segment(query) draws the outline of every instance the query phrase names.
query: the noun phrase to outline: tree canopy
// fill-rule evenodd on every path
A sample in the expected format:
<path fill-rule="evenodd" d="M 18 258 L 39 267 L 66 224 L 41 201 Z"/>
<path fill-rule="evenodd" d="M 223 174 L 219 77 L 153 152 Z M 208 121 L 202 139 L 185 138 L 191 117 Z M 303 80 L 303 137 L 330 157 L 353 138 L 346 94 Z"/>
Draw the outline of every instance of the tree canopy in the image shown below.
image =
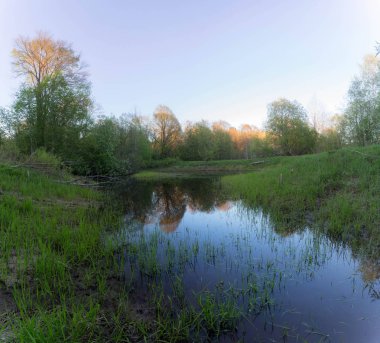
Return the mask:
<path fill-rule="evenodd" d="M 365 57 L 364 62 L 360 69 L 360 74 L 355 77 L 352 81 L 348 93 L 348 104 L 345 113 L 346 135 L 349 142 L 360 145 L 366 145 L 380 142 L 380 61 L 378 57 L 371 55 Z"/>
<path fill-rule="evenodd" d="M 60 40 L 54 40 L 49 34 L 40 32 L 36 37 L 32 39 L 25 37 L 16 38 L 15 47 L 12 52 L 14 69 L 17 75 L 25 77 L 26 82 L 34 86 L 38 86 L 46 77 L 50 77 L 61 73 L 66 79 L 71 78 L 76 78 L 80 75 L 83 75 L 81 71 L 80 56 L 76 54 L 68 43 Z"/>
<path fill-rule="evenodd" d="M 179 144 L 181 137 L 181 133 L 182 131 L 181 126 L 178 120 L 172 111 L 169 107 L 163 105 L 159 105 L 154 112 L 153 117 L 153 128 L 152 126 L 154 144 L 154 148 L 156 155 L 162 158 L 173 156 L 175 151 Z"/>
<path fill-rule="evenodd" d="M 16 137 L 22 151 L 31 152 L 38 148 L 43 147 L 52 152 L 67 157 L 74 151 L 89 123 L 93 106 L 91 94 L 90 84 L 80 66 L 79 55 L 72 50 L 69 44 L 62 41 L 56 40 L 45 34 L 38 34 L 35 39 L 20 38 L 16 40 L 16 46 L 13 52 L 14 63 L 16 74 L 24 77 L 24 81 L 16 97 L 13 110 L 16 119 Z"/>
<path fill-rule="evenodd" d="M 282 98 L 273 102 L 268 105 L 268 117 L 266 126 L 275 146 L 281 154 L 288 155 L 295 155 L 309 153 L 313 151 L 316 141 L 316 132 L 309 127 L 307 120 L 307 114 L 302 105 L 295 101 L 292 101 Z"/>

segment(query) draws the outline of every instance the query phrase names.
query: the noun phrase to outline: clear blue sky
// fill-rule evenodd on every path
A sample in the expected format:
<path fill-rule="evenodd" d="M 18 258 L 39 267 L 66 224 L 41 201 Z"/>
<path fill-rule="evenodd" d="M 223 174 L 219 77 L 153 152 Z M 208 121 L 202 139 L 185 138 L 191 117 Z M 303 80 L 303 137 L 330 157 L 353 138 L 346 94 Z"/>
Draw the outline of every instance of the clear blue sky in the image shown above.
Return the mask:
<path fill-rule="evenodd" d="M 267 103 L 279 97 L 298 99 L 306 108 L 315 97 L 330 111 L 339 111 L 343 104 L 346 91 L 365 53 L 374 53 L 375 40 L 380 40 L 380 0 L 194 0 L 190 1 L 170 0 L 126 0 L 122 1 L 78 0 L 0 0 L 0 106 L 9 106 L 19 82 L 13 75 L 10 54 L 16 37 L 23 35 L 31 37 L 38 31 L 47 31 L 57 38 L 71 42 L 75 50 L 80 52 L 84 61 L 88 64 L 94 97 L 105 113 L 118 115 L 136 110 L 142 114 L 151 115 L 158 103 L 170 106 L 181 122 L 205 119 L 211 121 L 223 119 L 236 126 L 244 122 L 261 126 L 265 119 Z"/>

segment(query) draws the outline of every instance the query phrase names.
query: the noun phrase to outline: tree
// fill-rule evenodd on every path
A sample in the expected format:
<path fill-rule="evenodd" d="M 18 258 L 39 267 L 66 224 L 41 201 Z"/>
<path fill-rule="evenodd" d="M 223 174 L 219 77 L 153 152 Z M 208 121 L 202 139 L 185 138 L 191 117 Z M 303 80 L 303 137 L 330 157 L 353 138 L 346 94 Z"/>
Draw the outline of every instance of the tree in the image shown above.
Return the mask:
<path fill-rule="evenodd" d="M 182 130 L 178 120 L 174 114 L 169 107 L 163 105 L 159 105 L 156 109 L 154 113 L 153 124 L 153 144 L 156 155 L 160 158 L 162 158 L 174 156 L 175 151 L 180 142 Z"/>
<path fill-rule="evenodd" d="M 151 143 L 149 139 L 149 130 L 146 118 L 133 114 L 126 115 L 124 114 L 119 122 L 122 131 L 120 144 L 118 149 L 119 151 L 118 155 L 127 154 L 132 169 L 138 169 L 144 166 L 144 164 L 150 161 L 152 157 L 152 150 Z"/>
<path fill-rule="evenodd" d="M 214 136 L 206 121 L 202 121 L 194 124 L 188 124 L 185 130 L 182 149 L 181 157 L 186 160 L 209 160 L 214 158 L 215 150 Z"/>
<path fill-rule="evenodd" d="M 69 44 L 60 40 L 55 40 L 49 35 L 45 33 L 38 33 L 36 38 L 32 39 L 22 37 L 16 38 L 15 47 L 12 52 L 13 58 L 13 64 L 17 75 L 26 77 L 26 82 L 34 86 L 38 86 L 45 78 L 59 73 L 63 74 L 66 78 L 74 79 L 86 75 L 81 72 L 82 66 L 80 63 L 80 56 L 74 52 Z"/>
<path fill-rule="evenodd" d="M 329 119 L 330 124 L 329 127 L 326 127 L 319 133 L 317 141 L 317 151 L 325 151 L 334 150 L 338 149 L 342 147 L 344 143 L 344 139 L 345 135 L 344 131 L 346 124 L 344 117 L 341 115 L 336 114 Z"/>
<path fill-rule="evenodd" d="M 310 102 L 308 106 L 309 118 L 312 122 L 312 126 L 317 132 L 321 132 L 327 128 L 329 123 L 329 118 L 328 113 L 323 103 L 315 96 L 314 96 Z"/>
<path fill-rule="evenodd" d="M 53 40 L 48 34 L 40 33 L 33 39 L 21 37 L 16 40 L 15 47 L 12 52 L 13 58 L 13 63 L 16 75 L 25 77 L 24 83 L 16 101 L 16 108 L 29 125 L 34 127 L 28 127 L 29 133 L 33 135 L 30 139 L 32 150 L 42 146 L 48 148 L 47 143 L 48 136 L 54 136 L 54 132 L 50 130 L 49 124 L 55 122 L 52 113 L 62 119 L 72 113 L 72 109 L 68 108 L 73 99 L 76 107 L 81 104 L 81 112 L 88 111 L 91 105 L 89 94 L 89 84 L 86 79 L 86 75 L 82 70 L 79 55 L 74 52 L 68 43 L 58 40 Z M 72 121 L 72 119 L 64 119 L 65 122 Z M 75 99 L 75 95 L 80 97 Z"/>
<path fill-rule="evenodd" d="M 266 133 L 261 132 L 261 134 L 254 137 L 250 140 L 249 145 L 249 150 L 250 156 L 255 157 L 265 157 L 272 156 L 274 155 L 273 144 L 272 146 L 270 139 L 264 134 Z"/>
<path fill-rule="evenodd" d="M 213 125 L 214 145 L 214 158 L 218 160 L 222 160 L 229 159 L 233 158 L 234 151 L 234 147 L 232 139 L 228 132 L 224 129 L 224 128 Z"/>
<path fill-rule="evenodd" d="M 0 136 L 4 138 L 6 137 L 10 137 L 13 133 L 14 125 L 13 121 L 13 117 L 11 111 L 5 108 L 1 107 L 0 108 Z"/>
<path fill-rule="evenodd" d="M 380 60 L 376 56 L 370 55 L 365 57 L 364 63 L 361 67 L 360 74 L 354 78 L 348 92 L 348 104 L 345 112 L 346 130 L 349 142 L 365 146 L 366 145 L 380 142 Z"/>
<path fill-rule="evenodd" d="M 317 135 L 316 131 L 310 128 L 307 121 L 307 115 L 302 105 L 295 101 L 292 102 L 283 98 L 273 102 L 268 105 L 268 117 L 266 127 L 269 134 L 276 149 L 280 154 L 287 155 L 295 155 L 308 153 L 312 152 L 315 146 Z"/>
<path fill-rule="evenodd" d="M 16 125 L 15 130 L 16 138 L 22 151 L 27 152 L 32 152 L 42 145 L 47 150 L 63 157 L 71 159 L 76 151 L 81 137 L 85 132 L 90 122 L 90 117 L 92 110 L 92 101 L 90 95 L 90 87 L 87 82 L 79 81 L 69 83 L 60 73 L 56 75 L 47 77 L 37 86 L 30 86 L 24 85 L 17 94 L 13 109 Z M 40 99 L 37 95 L 38 93 L 42 95 Z"/>
<path fill-rule="evenodd" d="M 106 174 L 118 174 L 126 172 L 129 168 L 129 163 L 126 154 L 118 155 L 118 150 L 121 139 L 121 132 L 119 124 L 115 118 L 100 118 L 90 129 L 81 141 L 79 156 L 80 156 L 80 162 L 76 171 L 81 174 L 93 175 Z"/>

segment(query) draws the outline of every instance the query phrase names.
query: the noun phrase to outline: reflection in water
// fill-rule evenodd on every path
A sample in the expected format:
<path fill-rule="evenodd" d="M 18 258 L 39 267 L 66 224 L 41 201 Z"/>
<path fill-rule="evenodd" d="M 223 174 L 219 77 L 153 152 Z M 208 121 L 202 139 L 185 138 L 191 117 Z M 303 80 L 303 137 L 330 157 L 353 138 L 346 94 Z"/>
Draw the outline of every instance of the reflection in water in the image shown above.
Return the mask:
<path fill-rule="evenodd" d="M 375 259 L 367 258 L 362 258 L 360 262 L 360 271 L 362 275 L 363 280 L 367 282 L 371 282 L 375 281 L 380 278 L 380 261 Z"/>
<path fill-rule="evenodd" d="M 186 198 L 184 193 L 178 186 L 174 185 L 170 187 L 165 187 L 164 185 L 160 185 L 155 188 L 152 197 L 153 199 L 152 204 L 152 208 L 151 212 L 153 211 L 159 219 L 159 225 L 161 230 L 165 232 L 172 232 L 176 230 L 182 219 L 186 210 Z"/>
<path fill-rule="evenodd" d="M 178 228 L 186 211 L 195 213 L 199 211 L 209 213 L 216 209 L 220 211 L 228 211 L 231 207 L 231 203 L 224 199 L 220 191 L 220 180 L 217 178 L 195 178 L 191 179 L 171 180 L 162 183 L 146 182 L 137 182 L 132 184 L 128 192 L 123 194 L 123 199 L 128 216 L 128 220 L 133 221 L 138 221 L 145 224 L 158 222 L 161 230 L 168 233 L 173 232 Z"/>
<path fill-rule="evenodd" d="M 379 265 L 377 257 L 365 258 L 357 253 L 354 257 L 346 246 L 308 228 L 290 227 L 285 230 L 277 227 L 275 217 L 258 209 L 254 209 L 233 200 L 223 193 L 218 179 L 200 179 L 171 180 L 159 183 L 149 182 L 138 182 L 127 187 L 121 198 L 126 214 L 126 232 L 122 232 L 120 240 L 127 236 L 128 243 L 137 242 L 136 255 L 127 260 L 125 269 L 130 281 L 134 275 L 141 275 L 134 282 L 141 282 L 141 287 L 150 282 L 157 282 L 172 296 L 174 284 L 180 280 L 183 285 L 184 298 L 193 306 L 199 303 L 197 296 L 201 291 L 220 292 L 221 296 L 231 295 L 238 306 L 245 313 L 236 334 L 247 341 L 269 341 L 348 342 L 377 342 L 380 335 L 380 302 Z M 141 273 L 131 272 L 135 268 Z"/>

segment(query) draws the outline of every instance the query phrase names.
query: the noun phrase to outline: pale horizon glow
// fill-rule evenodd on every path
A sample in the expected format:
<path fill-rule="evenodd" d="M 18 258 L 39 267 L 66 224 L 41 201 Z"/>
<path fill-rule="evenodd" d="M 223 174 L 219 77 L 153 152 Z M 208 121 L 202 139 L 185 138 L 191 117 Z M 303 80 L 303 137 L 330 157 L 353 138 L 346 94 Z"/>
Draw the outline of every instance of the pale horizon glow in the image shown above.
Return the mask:
<path fill-rule="evenodd" d="M 366 54 L 374 54 L 376 41 L 380 41 L 380 26 L 378 20 L 380 12 L 380 0 L 322 0 L 318 1 L 276 0 L 219 0 L 182 2 L 173 0 L 151 1 L 146 0 L 110 1 L 0 0 L 0 106 L 10 106 L 21 81 L 12 74 L 11 53 L 15 39 L 20 35 L 32 37 L 39 31 L 49 32 L 54 38 L 69 41 L 87 64 L 93 91 L 93 96 L 105 115 L 117 115 L 136 111 L 143 115 L 151 115 L 158 104 L 168 105 L 182 123 L 204 119 L 210 122 L 224 120 L 237 127 L 244 122 L 262 127 L 266 117 L 267 103 L 281 97 L 296 100 L 308 109 L 317 101 L 331 114 L 342 112 L 346 93 L 350 82 Z"/>

